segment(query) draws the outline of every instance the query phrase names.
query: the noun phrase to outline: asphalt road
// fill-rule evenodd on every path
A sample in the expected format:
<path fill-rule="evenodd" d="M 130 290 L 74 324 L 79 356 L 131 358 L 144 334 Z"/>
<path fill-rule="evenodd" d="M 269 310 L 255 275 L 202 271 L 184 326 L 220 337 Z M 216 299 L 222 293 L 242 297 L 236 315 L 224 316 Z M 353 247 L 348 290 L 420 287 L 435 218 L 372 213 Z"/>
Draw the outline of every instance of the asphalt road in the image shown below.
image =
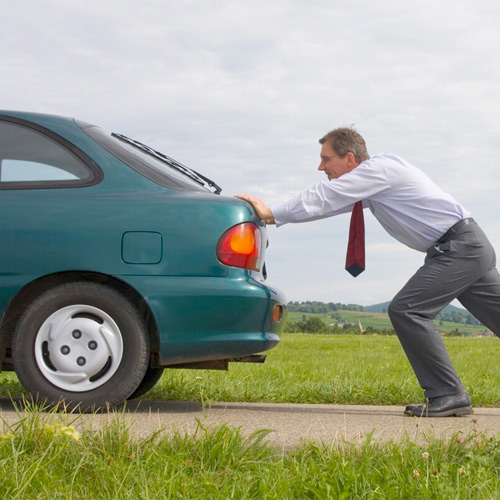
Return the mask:
<path fill-rule="evenodd" d="M 500 430 L 500 408 L 477 408 L 471 417 L 419 418 L 405 416 L 401 406 L 370 406 L 294 404 L 242 403 L 238 402 L 214 403 L 208 408 L 197 402 L 161 401 L 136 401 L 129 402 L 127 410 L 108 414 L 80 415 L 74 426 L 96 429 L 104 423 L 116 418 L 124 419 L 134 435 L 145 437 L 158 430 L 168 434 L 176 430 L 185 433 L 194 433 L 200 421 L 205 426 L 227 425 L 240 428 L 243 434 L 248 435 L 254 431 L 264 429 L 271 431 L 266 439 L 272 444 L 288 449 L 300 444 L 304 440 L 320 441 L 327 444 L 349 442 L 363 442 L 370 432 L 373 440 L 398 440 L 408 436 L 412 441 L 423 443 L 429 437 L 449 437 L 459 433 L 464 436 L 476 432 L 484 433 L 489 436 L 495 436 Z M 0 397 L 0 416 L 5 424 L 11 425 L 24 416 L 15 410 L 10 400 Z M 75 414 L 61 417 L 72 422 L 75 418 Z M 55 418 L 48 413 L 46 418 Z"/>

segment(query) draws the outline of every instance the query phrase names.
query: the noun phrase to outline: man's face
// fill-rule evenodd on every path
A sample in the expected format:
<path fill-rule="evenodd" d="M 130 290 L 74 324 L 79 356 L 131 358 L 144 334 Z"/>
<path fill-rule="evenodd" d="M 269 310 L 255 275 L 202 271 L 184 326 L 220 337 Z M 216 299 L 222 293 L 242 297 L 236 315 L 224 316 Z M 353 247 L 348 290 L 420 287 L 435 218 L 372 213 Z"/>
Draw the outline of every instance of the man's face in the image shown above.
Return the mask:
<path fill-rule="evenodd" d="M 318 168 L 319 171 L 324 171 L 329 180 L 335 179 L 350 171 L 359 164 L 352 153 L 348 153 L 345 157 L 341 158 L 335 153 L 328 142 L 325 142 L 322 146 L 320 155 L 321 161 Z"/>

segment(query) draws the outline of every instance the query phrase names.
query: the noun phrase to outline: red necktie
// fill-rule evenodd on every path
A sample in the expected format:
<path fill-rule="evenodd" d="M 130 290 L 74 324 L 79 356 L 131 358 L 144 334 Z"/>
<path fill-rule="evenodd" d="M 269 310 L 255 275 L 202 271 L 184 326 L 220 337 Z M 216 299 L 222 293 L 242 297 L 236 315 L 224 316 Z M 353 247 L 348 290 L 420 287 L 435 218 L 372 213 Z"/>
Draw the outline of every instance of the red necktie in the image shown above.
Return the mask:
<path fill-rule="evenodd" d="M 364 222 L 362 203 L 362 201 L 357 201 L 354 206 L 351 217 L 349 233 L 349 240 L 346 261 L 346 269 L 351 275 L 355 277 L 365 270 L 365 245 Z"/>

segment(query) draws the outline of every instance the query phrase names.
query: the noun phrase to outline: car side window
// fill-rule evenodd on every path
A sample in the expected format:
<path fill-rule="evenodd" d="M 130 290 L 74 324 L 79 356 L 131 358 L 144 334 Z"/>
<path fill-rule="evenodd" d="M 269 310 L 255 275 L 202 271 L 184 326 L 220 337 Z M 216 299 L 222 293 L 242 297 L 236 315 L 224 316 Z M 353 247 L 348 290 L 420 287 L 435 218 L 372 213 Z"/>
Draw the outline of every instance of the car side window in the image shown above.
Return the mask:
<path fill-rule="evenodd" d="M 0 182 L 47 181 L 53 181 L 79 179 L 75 175 L 63 169 L 43 163 L 30 161 L 11 159 L 5 159 L 1 161 L 0 178 Z"/>
<path fill-rule="evenodd" d="M 61 144 L 52 138 L 36 130 L 14 123 L 0 121 L 0 188 L 31 187 L 50 187 L 86 184 L 94 178 L 94 173 L 85 162 Z"/>

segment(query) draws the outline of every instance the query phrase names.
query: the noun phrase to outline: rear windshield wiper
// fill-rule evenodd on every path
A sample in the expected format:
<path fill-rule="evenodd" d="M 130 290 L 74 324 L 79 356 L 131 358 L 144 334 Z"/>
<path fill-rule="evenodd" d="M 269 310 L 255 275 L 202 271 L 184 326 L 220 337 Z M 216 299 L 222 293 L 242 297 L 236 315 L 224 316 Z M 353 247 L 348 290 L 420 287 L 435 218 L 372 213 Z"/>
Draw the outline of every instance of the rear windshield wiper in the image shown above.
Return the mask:
<path fill-rule="evenodd" d="M 193 169 L 184 165 L 176 160 L 164 154 L 159 152 L 148 146 L 140 142 L 118 133 L 112 133 L 111 135 L 141 150 L 162 161 L 177 170 L 182 172 L 196 182 L 203 186 L 206 184 L 214 189 L 214 194 L 219 195 L 223 189 L 216 184 L 216 183 Z"/>

